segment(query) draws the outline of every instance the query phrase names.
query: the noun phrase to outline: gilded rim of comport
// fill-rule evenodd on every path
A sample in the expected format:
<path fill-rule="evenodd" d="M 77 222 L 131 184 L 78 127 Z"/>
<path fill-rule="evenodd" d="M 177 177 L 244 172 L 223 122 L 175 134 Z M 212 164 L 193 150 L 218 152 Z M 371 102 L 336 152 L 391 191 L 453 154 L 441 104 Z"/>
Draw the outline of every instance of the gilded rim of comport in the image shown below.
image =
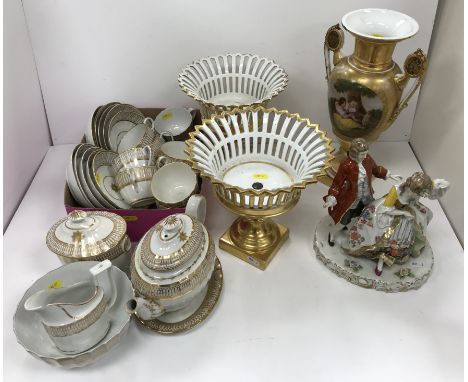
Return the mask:
<path fill-rule="evenodd" d="M 109 219 L 113 222 L 113 229 L 106 237 L 92 244 L 88 244 L 77 245 L 76 241 L 72 244 L 66 243 L 60 240 L 55 233 L 58 227 L 63 223 L 67 221 L 68 217 L 62 219 L 53 225 L 46 235 L 46 245 L 52 252 L 66 259 L 75 260 L 99 260 L 105 253 L 105 259 L 110 259 L 115 258 L 123 252 L 120 249 L 120 245 L 126 238 L 126 230 L 127 226 L 125 221 L 121 216 L 105 211 L 94 211 L 89 215 L 94 216 L 102 216 Z M 82 250 L 84 246 L 86 249 L 86 253 L 95 253 L 90 256 L 82 256 Z M 81 242 L 81 239 L 77 236 L 78 244 Z"/>
<path fill-rule="evenodd" d="M 202 125 L 196 125 L 194 131 L 189 134 L 190 138 L 185 142 L 188 147 L 186 151 L 193 169 L 200 173 L 201 176 L 210 180 L 213 185 L 218 185 L 227 190 L 235 192 L 241 195 L 257 196 L 261 197 L 270 196 L 276 196 L 281 193 L 290 193 L 296 190 L 300 190 L 305 189 L 307 185 L 318 182 L 318 178 L 326 174 L 326 170 L 332 166 L 334 148 L 330 139 L 326 136 L 325 132 L 319 129 L 319 124 L 312 124 L 309 118 L 303 118 L 297 113 L 291 113 L 286 110 L 277 110 L 276 108 L 252 107 L 237 108 L 229 112 L 224 112 L 219 115 L 215 115 L 208 119 L 203 119 Z M 193 156 L 193 147 L 198 135 L 200 135 L 202 129 L 207 123 L 240 113 L 244 113 L 249 112 L 254 113 L 259 111 L 265 113 L 271 112 L 285 115 L 289 118 L 294 118 L 300 122 L 304 122 L 317 133 L 324 142 L 328 153 L 328 158 L 320 171 L 312 177 L 299 183 L 287 187 L 279 188 L 272 190 L 264 190 L 246 189 L 224 183 L 224 182 L 215 178 L 211 175 L 206 173 L 203 168 L 199 167 Z"/>
<path fill-rule="evenodd" d="M 130 274 L 132 283 L 136 292 L 147 299 L 156 301 L 161 300 L 172 300 L 177 299 L 189 293 L 199 285 L 203 279 L 204 280 L 211 268 L 211 265 L 216 257 L 215 252 L 215 247 L 213 242 L 210 237 L 206 256 L 198 267 L 190 274 L 178 281 L 171 283 L 172 284 L 161 285 L 150 283 L 142 279 L 135 267 L 135 261 L 138 261 L 136 250 L 133 256 L 130 267 Z M 194 264 L 189 268 L 186 269 L 189 270 Z"/>
<path fill-rule="evenodd" d="M 259 106 L 269 101 L 283 91 L 286 87 L 288 83 L 288 76 L 285 70 L 273 60 L 266 57 L 262 57 L 256 54 L 244 53 L 227 53 L 229 54 L 211 56 L 195 60 L 184 68 L 178 77 L 178 83 L 183 92 L 187 94 L 190 97 L 202 103 L 205 107 L 218 110 L 234 109 Z M 182 82 L 182 77 L 191 66 L 199 64 L 204 60 L 216 59 L 220 57 L 237 56 L 237 55 L 257 58 L 260 60 L 266 60 L 270 62 L 280 70 L 283 74 L 282 83 L 279 88 L 272 92 L 267 96 L 254 102 L 244 105 L 235 104 L 231 105 L 219 104 L 210 102 L 189 90 L 185 86 Z"/>
<path fill-rule="evenodd" d="M 149 329 L 162 334 L 173 334 L 191 330 L 204 322 L 214 309 L 220 297 L 223 285 L 223 273 L 220 261 L 216 256 L 215 258 L 215 264 L 213 272 L 208 284 L 208 289 L 204 299 L 196 311 L 189 317 L 179 322 L 171 323 L 162 321 L 158 319 L 148 320 L 143 320 L 136 315 L 135 316 L 143 326 Z"/>
<path fill-rule="evenodd" d="M 192 222 L 192 230 L 187 236 L 181 231 L 178 235 L 180 240 L 185 239 L 184 236 L 186 236 L 186 242 L 182 246 L 180 249 L 166 256 L 160 256 L 154 253 L 151 249 L 151 242 L 153 234 L 159 234 L 166 219 L 156 225 L 144 236 L 141 247 L 141 258 L 143 263 L 149 268 L 156 271 L 164 271 L 171 270 L 181 265 L 198 252 L 205 245 L 205 237 L 202 225 L 201 223 L 189 217 Z"/>

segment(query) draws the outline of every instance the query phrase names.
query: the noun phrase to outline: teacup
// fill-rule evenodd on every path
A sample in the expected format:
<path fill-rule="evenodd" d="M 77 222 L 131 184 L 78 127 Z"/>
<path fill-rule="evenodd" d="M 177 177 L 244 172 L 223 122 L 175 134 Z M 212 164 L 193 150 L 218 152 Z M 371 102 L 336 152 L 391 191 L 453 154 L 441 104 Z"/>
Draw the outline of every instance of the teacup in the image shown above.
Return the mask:
<path fill-rule="evenodd" d="M 123 168 L 131 168 L 138 167 L 151 166 L 155 164 L 155 158 L 154 153 L 149 144 L 148 146 L 131 148 L 123 152 L 116 157 L 115 158 L 112 163 L 112 167 L 115 173 L 117 173 Z"/>
<path fill-rule="evenodd" d="M 151 179 L 158 169 L 154 166 L 143 166 L 145 167 L 124 168 L 118 172 L 115 178 L 115 185 L 119 191 L 124 200 L 131 205 L 132 208 L 138 208 L 150 205 L 155 202 L 151 192 Z"/>
<path fill-rule="evenodd" d="M 198 191 L 198 183 L 196 175 L 188 164 L 181 162 L 173 162 L 162 167 L 155 173 L 151 181 L 151 191 L 153 196 L 156 200 L 158 207 L 171 208 L 185 207 L 189 198 Z"/>
<path fill-rule="evenodd" d="M 156 162 L 156 167 L 160 168 L 165 165 L 174 162 L 184 162 L 188 164 L 190 163 L 187 155 L 184 151 L 186 147 L 185 142 L 177 141 L 170 141 L 172 142 L 167 142 L 162 145 L 157 155 L 158 158 Z"/>
<path fill-rule="evenodd" d="M 141 147 L 146 146 L 152 143 L 155 139 L 155 134 L 151 126 L 146 122 L 151 119 L 145 119 L 144 123 L 136 125 L 123 136 L 119 144 L 118 143 L 117 151 L 119 154 L 131 148 L 137 147 Z"/>
<path fill-rule="evenodd" d="M 170 133 L 175 137 L 175 140 L 186 140 L 189 130 L 192 125 L 193 118 L 192 111 L 195 109 L 175 108 L 168 108 L 159 113 L 153 122 L 153 128 L 157 134 Z"/>

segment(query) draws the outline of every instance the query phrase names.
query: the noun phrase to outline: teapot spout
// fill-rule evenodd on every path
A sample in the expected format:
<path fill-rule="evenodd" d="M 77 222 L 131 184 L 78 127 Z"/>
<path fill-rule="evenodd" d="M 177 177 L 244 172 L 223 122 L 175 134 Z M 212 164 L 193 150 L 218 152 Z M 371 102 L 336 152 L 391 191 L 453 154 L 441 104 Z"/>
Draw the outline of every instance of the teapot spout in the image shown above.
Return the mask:
<path fill-rule="evenodd" d="M 127 313 L 131 314 L 135 313 L 138 317 L 145 321 L 154 319 L 162 315 L 165 311 L 163 307 L 159 304 L 155 302 L 147 300 L 143 298 L 139 297 L 135 297 L 127 302 Z"/>

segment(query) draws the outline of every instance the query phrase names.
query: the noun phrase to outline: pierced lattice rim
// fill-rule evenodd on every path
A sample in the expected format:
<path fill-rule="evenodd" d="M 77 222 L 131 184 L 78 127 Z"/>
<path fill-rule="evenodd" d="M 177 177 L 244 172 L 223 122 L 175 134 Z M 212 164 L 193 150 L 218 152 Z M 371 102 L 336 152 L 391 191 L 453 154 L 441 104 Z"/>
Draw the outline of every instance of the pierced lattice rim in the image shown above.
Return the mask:
<path fill-rule="evenodd" d="M 196 125 L 193 132 L 189 133 L 190 138 L 184 142 L 188 146 L 185 151 L 194 170 L 198 172 L 203 177 L 209 179 L 213 185 L 220 185 L 226 190 L 230 190 L 242 195 L 247 194 L 253 196 L 275 196 L 281 193 L 290 193 L 296 190 L 305 189 L 307 185 L 318 182 L 318 178 L 326 175 L 326 170 L 332 166 L 334 148 L 331 139 L 327 137 L 326 133 L 319 129 L 320 125 L 311 123 L 310 119 L 301 117 L 296 113 L 291 113 L 286 110 L 279 110 L 275 108 L 266 108 L 259 106 L 255 107 L 236 108 L 231 111 L 225 111 L 218 115 L 214 115 L 210 118 L 202 120 L 202 125 Z M 247 189 L 227 184 L 217 179 L 198 166 L 197 161 L 194 160 L 193 152 L 194 144 L 203 127 L 210 122 L 240 113 L 259 112 L 267 113 L 271 112 L 284 115 L 289 118 L 294 118 L 301 122 L 305 122 L 307 126 L 314 129 L 315 131 L 325 143 L 325 147 L 328 153 L 328 158 L 320 171 L 309 179 L 304 180 L 300 182 L 287 187 L 278 188 L 273 190 L 264 190 Z"/>
<path fill-rule="evenodd" d="M 200 102 L 209 108 L 224 109 L 235 109 L 260 106 L 264 103 L 269 101 L 283 91 L 286 87 L 288 83 L 288 76 L 285 70 L 278 64 L 274 60 L 254 54 L 246 53 L 229 53 L 222 55 L 217 55 L 205 57 L 194 61 L 186 66 L 178 76 L 178 83 L 183 92 L 195 100 Z M 213 103 L 201 97 L 190 90 L 182 83 L 182 76 L 186 74 L 187 70 L 192 66 L 196 64 L 200 64 L 204 60 L 216 59 L 220 57 L 224 58 L 228 56 L 237 56 L 235 55 L 247 56 L 261 60 L 266 60 L 277 67 L 282 74 L 282 78 L 281 83 L 278 88 L 265 97 L 257 101 L 245 105 L 241 105 Z"/>

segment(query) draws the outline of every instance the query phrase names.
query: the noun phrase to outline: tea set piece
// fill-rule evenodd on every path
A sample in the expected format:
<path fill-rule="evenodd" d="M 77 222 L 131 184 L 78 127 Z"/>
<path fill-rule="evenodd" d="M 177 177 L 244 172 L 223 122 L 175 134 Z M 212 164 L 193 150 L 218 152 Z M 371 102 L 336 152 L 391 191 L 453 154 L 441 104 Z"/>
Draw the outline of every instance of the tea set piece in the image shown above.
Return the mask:
<path fill-rule="evenodd" d="M 91 207 L 91 203 L 88 198 L 84 194 L 84 192 L 82 188 L 79 183 L 78 175 L 75 169 L 75 158 L 77 153 L 81 146 L 81 144 L 75 147 L 71 155 L 66 168 L 66 181 L 71 193 L 74 198 L 81 206 L 86 207 Z"/>
<path fill-rule="evenodd" d="M 139 166 L 141 167 L 123 168 L 118 172 L 115 178 L 115 185 L 116 189 L 127 203 L 133 208 L 139 208 L 151 205 L 155 202 L 151 192 L 151 181 L 158 168 L 154 166 Z"/>
<path fill-rule="evenodd" d="M 238 109 L 204 120 L 202 125 L 197 126 L 187 142 L 189 156 L 193 169 L 211 181 L 217 198 L 225 208 L 237 214 L 241 215 L 223 235 L 219 242 L 219 247 L 260 269 L 264 270 L 288 236 L 288 229 L 268 218 L 283 213 L 294 207 L 300 198 L 301 192 L 308 184 L 316 182 L 318 177 L 322 175 L 332 159 L 332 150 L 331 142 L 317 125 L 297 114 L 260 107 Z"/>
<path fill-rule="evenodd" d="M 186 147 L 185 142 L 177 141 L 169 141 L 162 144 L 157 154 L 156 167 L 160 168 L 166 164 L 177 162 L 184 162 L 189 164 L 188 157 L 185 151 Z"/>
<path fill-rule="evenodd" d="M 90 116 L 88 122 L 87 127 L 85 131 L 85 138 L 87 143 L 94 145 L 96 145 L 93 134 L 93 124 L 96 117 L 100 111 L 103 106 L 102 105 L 98 107 L 97 107 Z"/>
<path fill-rule="evenodd" d="M 34 357 L 52 365 L 67 368 L 83 367 L 95 362 L 118 345 L 128 329 L 131 315 L 127 310 L 128 301 L 134 298 L 132 285 L 126 274 L 106 261 L 100 262 L 78 262 L 67 264 L 46 274 L 38 280 L 28 289 L 19 303 L 13 319 L 13 327 L 18 342 Z"/>
<path fill-rule="evenodd" d="M 89 156 L 86 161 L 86 163 L 83 163 L 82 166 L 84 174 L 84 179 L 88 186 L 90 190 L 98 201 L 100 203 L 93 207 L 98 207 L 102 206 L 104 208 L 110 209 L 114 209 L 116 206 L 106 199 L 98 187 L 95 182 L 92 181 L 93 176 L 92 164 L 93 160 L 97 153 L 105 150 L 96 148 Z"/>
<path fill-rule="evenodd" d="M 204 218 L 206 205 L 204 197 L 195 194 L 187 205 L 186 214 L 179 214 L 171 215 L 151 228 L 140 241 L 132 258 L 130 273 L 136 296 L 135 300 L 129 306 L 143 325 L 155 331 L 166 333 L 174 333 L 193 328 L 207 318 L 219 297 L 222 287 L 222 268 L 217 264 L 214 244 L 208 232 L 199 218 Z"/>
<path fill-rule="evenodd" d="M 98 114 L 97 114 L 94 125 L 94 133 L 95 137 L 94 141 L 97 147 L 105 148 L 105 138 L 103 135 L 104 132 L 102 127 L 106 116 L 110 110 L 111 109 L 115 106 L 120 104 L 120 102 L 112 102 L 103 106 Z"/>
<path fill-rule="evenodd" d="M 155 165 L 155 153 L 150 145 L 146 146 L 132 148 L 121 153 L 113 160 L 112 167 L 116 175 L 122 168 L 134 168 L 139 167 L 150 166 Z"/>
<path fill-rule="evenodd" d="M 59 350 L 69 354 L 77 354 L 89 349 L 101 340 L 106 334 L 110 327 L 110 317 L 109 312 L 116 300 L 116 289 L 111 275 L 110 275 L 112 264 L 108 259 L 92 267 L 90 271 L 94 279 L 94 284 L 86 280 L 77 283 L 59 288 L 49 288 L 38 291 L 26 300 L 24 307 L 27 311 L 38 313 L 46 331 Z M 110 287 L 109 295 L 105 295 L 98 278 L 104 277 L 100 274 L 107 271 Z"/>
<path fill-rule="evenodd" d="M 345 57 L 341 50 L 344 43 L 344 33 L 339 24 L 330 27 L 326 33 L 324 46 L 326 75 L 328 86 L 328 103 L 333 131 L 340 142 L 340 148 L 332 165 L 327 172 L 328 177 L 320 179 L 328 185 L 334 177 L 341 161 L 346 157 L 352 138 L 364 138 L 370 143 L 376 140 L 382 132 L 389 128 L 396 119 L 420 86 L 427 70 L 427 58 L 420 48 L 408 55 L 403 65 L 404 73 L 394 61 L 392 56 L 397 43 L 413 36 L 419 31 L 418 23 L 412 17 L 393 10 L 370 8 L 352 11 L 343 16 L 341 22 L 343 28 L 355 37 L 355 48 L 352 54 Z M 404 96 L 403 93 L 411 78 L 415 80 Z M 333 58 L 329 57 L 333 51 Z"/>
<path fill-rule="evenodd" d="M 153 128 L 157 134 L 162 135 L 160 134 L 168 133 L 172 135 L 175 140 L 185 140 L 188 136 L 188 132 L 192 124 L 194 116 L 193 111 L 195 109 L 175 108 L 167 108 L 160 112 L 156 117 L 153 122 Z"/>
<path fill-rule="evenodd" d="M 88 212 L 75 210 L 66 217 L 60 220 L 52 226 L 48 232 L 46 239 L 46 243 L 49 249 L 58 256 L 62 263 L 67 263 L 81 261 L 96 261 L 111 260 L 114 265 L 125 271 L 129 268 L 131 244 L 129 237 L 126 234 L 126 222 L 121 216 L 105 211 L 96 211 Z"/>
<path fill-rule="evenodd" d="M 136 147 L 142 147 L 150 144 L 154 142 L 156 136 L 152 128 L 151 124 L 146 122 L 149 118 L 145 118 L 143 122 L 135 126 L 126 133 L 123 136 L 119 143 L 117 147 L 117 153 L 121 153 L 131 148 Z"/>
<path fill-rule="evenodd" d="M 102 199 L 99 194 L 97 190 L 96 191 L 92 185 L 92 182 L 89 182 L 89 176 L 88 161 L 92 160 L 97 151 L 101 151 L 101 149 L 91 146 L 84 150 L 80 156 L 80 153 L 77 157 L 76 166 L 77 175 L 78 173 L 79 182 L 87 198 L 91 202 L 91 206 L 105 208 L 109 205 L 105 202 L 101 202 Z"/>
<path fill-rule="evenodd" d="M 124 135 L 134 127 L 139 124 L 143 123 L 145 117 L 143 115 L 138 109 L 132 107 L 132 110 L 119 110 L 116 114 L 112 116 L 108 123 L 107 143 L 110 150 L 117 152 L 118 147 Z"/>
<path fill-rule="evenodd" d="M 158 169 L 152 178 L 151 183 L 151 192 L 159 208 L 178 208 L 185 207 L 190 197 L 198 191 L 198 180 L 196 175 L 189 165 L 183 162 L 172 162 Z"/>
<path fill-rule="evenodd" d="M 190 64 L 179 74 L 178 81 L 180 87 L 187 95 L 198 101 L 201 105 L 201 110 L 203 118 L 210 118 L 214 114 L 248 106 L 267 106 L 267 102 L 284 90 L 287 84 L 287 75 L 283 68 L 270 59 L 251 54 L 234 53 L 203 58 Z"/>
<path fill-rule="evenodd" d="M 91 181 L 95 187 L 106 201 L 115 208 L 126 209 L 130 209 L 130 204 L 126 202 L 118 191 L 115 185 L 115 174 L 112 167 L 112 163 L 118 155 L 111 151 L 105 151 L 103 150 L 96 153 L 91 162 L 89 163 L 90 177 L 89 181 Z"/>

